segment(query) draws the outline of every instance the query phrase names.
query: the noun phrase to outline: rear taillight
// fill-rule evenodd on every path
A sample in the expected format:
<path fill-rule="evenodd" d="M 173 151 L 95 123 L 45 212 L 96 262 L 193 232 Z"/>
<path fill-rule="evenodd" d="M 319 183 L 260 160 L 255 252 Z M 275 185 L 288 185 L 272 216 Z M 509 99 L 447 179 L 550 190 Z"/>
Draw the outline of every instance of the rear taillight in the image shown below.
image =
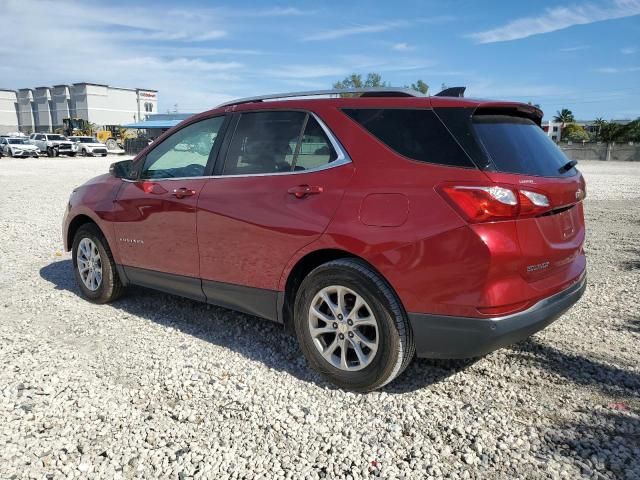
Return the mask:
<path fill-rule="evenodd" d="M 469 222 L 473 223 L 514 219 L 520 217 L 527 217 L 540 215 L 551 209 L 548 197 L 543 194 L 526 190 L 519 190 L 496 185 L 492 186 L 464 185 L 443 185 L 438 189 L 446 200 L 464 216 Z"/>

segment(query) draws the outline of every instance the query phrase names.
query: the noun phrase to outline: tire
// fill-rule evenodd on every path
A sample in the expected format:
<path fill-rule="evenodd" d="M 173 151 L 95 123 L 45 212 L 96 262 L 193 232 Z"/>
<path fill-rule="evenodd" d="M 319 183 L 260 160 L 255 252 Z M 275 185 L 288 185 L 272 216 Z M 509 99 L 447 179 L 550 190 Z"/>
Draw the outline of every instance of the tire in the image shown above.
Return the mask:
<path fill-rule="evenodd" d="M 405 369 L 414 357 L 415 349 L 412 330 L 400 301 L 387 282 L 364 262 L 356 259 L 340 259 L 323 264 L 312 271 L 302 282 L 296 296 L 294 311 L 294 326 L 301 349 L 310 366 L 336 385 L 344 389 L 365 392 L 377 389 L 389 383 Z M 340 322 L 333 322 L 336 317 L 327 303 L 322 300 L 321 293 L 331 292 L 336 289 L 335 300 L 332 293 L 328 293 L 331 303 L 336 307 L 338 292 L 342 292 L 344 300 L 343 316 L 338 315 Z M 312 302 L 316 311 L 324 309 L 323 316 L 332 322 L 323 321 L 311 313 Z M 314 327 L 327 332 L 314 339 L 311 331 L 312 322 L 319 322 Z M 358 298 L 365 303 L 356 313 L 353 304 Z M 341 347 L 332 347 L 341 341 L 345 342 L 346 362 Z M 375 348 L 370 348 L 357 340 L 364 337 Z M 360 318 L 350 327 L 345 324 L 353 316 Z M 320 349 L 324 350 L 331 360 L 324 356 Z M 361 353 L 356 355 L 356 342 Z M 344 340 L 338 339 L 340 332 Z M 325 331 L 331 328 L 336 332 Z M 348 303 L 352 303 L 350 311 Z"/>
<path fill-rule="evenodd" d="M 47 156 L 49 157 L 53 157 L 54 155 L 54 151 L 52 147 L 48 147 L 47 150 Z"/>
<path fill-rule="evenodd" d="M 76 155 L 76 153 L 75 153 L 71 152 L 73 153 L 68 153 L 68 156 L 73 157 L 77 156 Z"/>
<path fill-rule="evenodd" d="M 91 302 L 99 304 L 107 303 L 115 300 L 121 296 L 124 290 L 122 283 L 118 275 L 115 263 L 110 249 L 104 236 L 98 227 L 95 224 L 89 223 L 81 226 L 76 233 L 73 240 L 72 253 L 74 277 L 83 297 Z M 99 257 L 99 261 L 101 273 L 101 278 L 97 288 L 90 288 L 85 282 L 77 265 L 81 262 L 82 253 L 78 252 L 83 248 L 80 243 L 87 240 L 96 247 Z"/>
<path fill-rule="evenodd" d="M 9 150 L 9 157 L 13 158 L 14 157 L 13 152 L 10 148 Z"/>
<path fill-rule="evenodd" d="M 105 153 L 100 155 L 103 157 L 107 157 L 107 154 Z"/>
<path fill-rule="evenodd" d="M 108 150 L 117 150 L 118 148 L 118 144 L 116 140 L 112 138 L 110 138 L 106 140 L 105 144 Z"/>

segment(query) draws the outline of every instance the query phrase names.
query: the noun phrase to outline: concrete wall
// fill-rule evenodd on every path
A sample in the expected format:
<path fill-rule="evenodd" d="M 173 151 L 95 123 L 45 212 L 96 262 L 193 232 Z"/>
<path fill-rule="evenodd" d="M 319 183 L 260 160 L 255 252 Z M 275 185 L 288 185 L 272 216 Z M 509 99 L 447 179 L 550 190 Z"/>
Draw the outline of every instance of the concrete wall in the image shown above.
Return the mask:
<path fill-rule="evenodd" d="M 76 116 L 92 122 L 98 125 L 117 125 L 135 122 L 139 119 L 138 112 L 138 98 L 136 89 L 128 89 L 114 88 L 104 85 L 82 84 L 74 84 L 71 89 L 72 97 L 74 101 Z"/>
<path fill-rule="evenodd" d="M 63 128 L 63 119 L 71 117 L 70 112 L 70 99 L 69 88 L 65 85 L 58 85 L 51 88 L 51 115 L 53 127 L 54 130 Z"/>
<path fill-rule="evenodd" d="M 585 143 L 584 145 L 580 144 L 559 144 L 561 149 L 571 160 L 599 160 L 604 161 L 608 160 L 619 161 L 640 161 L 640 144 L 631 145 L 627 144 L 610 144 L 609 146 L 603 143 L 597 144 Z"/>
<path fill-rule="evenodd" d="M 17 95 L 16 91 L 12 90 L 0 90 L 0 134 L 4 134 L 18 131 Z"/>
<path fill-rule="evenodd" d="M 50 88 L 46 87 L 37 87 L 34 91 L 34 99 L 33 104 L 35 131 L 38 132 L 48 132 L 52 131 L 51 96 Z"/>
<path fill-rule="evenodd" d="M 30 89 L 21 89 L 17 91 L 18 109 L 18 114 L 19 128 L 21 132 L 29 134 L 34 132 L 35 128 L 33 110 L 33 91 Z"/>

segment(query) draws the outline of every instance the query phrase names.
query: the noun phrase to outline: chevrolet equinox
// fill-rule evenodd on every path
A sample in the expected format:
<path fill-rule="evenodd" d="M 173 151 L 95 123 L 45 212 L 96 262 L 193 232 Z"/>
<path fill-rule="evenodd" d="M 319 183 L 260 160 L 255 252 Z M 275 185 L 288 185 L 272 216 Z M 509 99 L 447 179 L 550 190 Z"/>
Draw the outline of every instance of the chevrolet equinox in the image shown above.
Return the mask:
<path fill-rule="evenodd" d="M 309 365 L 339 387 L 364 392 L 383 386 L 400 374 L 414 357 L 445 358 L 473 358 L 526 338 L 551 323 L 579 299 L 586 287 L 583 204 L 585 185 L 582 175 L 540 128 L 542 112 L 534 106 L 513 102 L 464 99 L 461 87 L 428 98 L 410 90 L 384 88 L 300 93 L 242 99 L 189 118 L 160 137 L 134 158 L 112 164 L 110 171 L 73 190 L 64 219 L 64 247 L 72 252 L 75 279 L 83 296 L 97 304 L 115 300 L 129 283 L 144 286 L 277 321 L 294 331 Z"/>

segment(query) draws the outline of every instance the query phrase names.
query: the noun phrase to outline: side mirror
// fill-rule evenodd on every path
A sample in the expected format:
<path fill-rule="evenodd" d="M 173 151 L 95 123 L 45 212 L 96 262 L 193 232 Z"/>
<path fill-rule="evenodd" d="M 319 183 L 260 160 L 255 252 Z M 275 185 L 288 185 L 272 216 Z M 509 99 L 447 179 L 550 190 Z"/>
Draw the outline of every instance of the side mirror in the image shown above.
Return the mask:
<path fill-rule="evenodd" d="M 122 161 L 116 162 L 110 165 L 109 172 L 112 175 L 117 178 L 132 179 L 133 175 L 133 160 L 124 160 Z"/>

